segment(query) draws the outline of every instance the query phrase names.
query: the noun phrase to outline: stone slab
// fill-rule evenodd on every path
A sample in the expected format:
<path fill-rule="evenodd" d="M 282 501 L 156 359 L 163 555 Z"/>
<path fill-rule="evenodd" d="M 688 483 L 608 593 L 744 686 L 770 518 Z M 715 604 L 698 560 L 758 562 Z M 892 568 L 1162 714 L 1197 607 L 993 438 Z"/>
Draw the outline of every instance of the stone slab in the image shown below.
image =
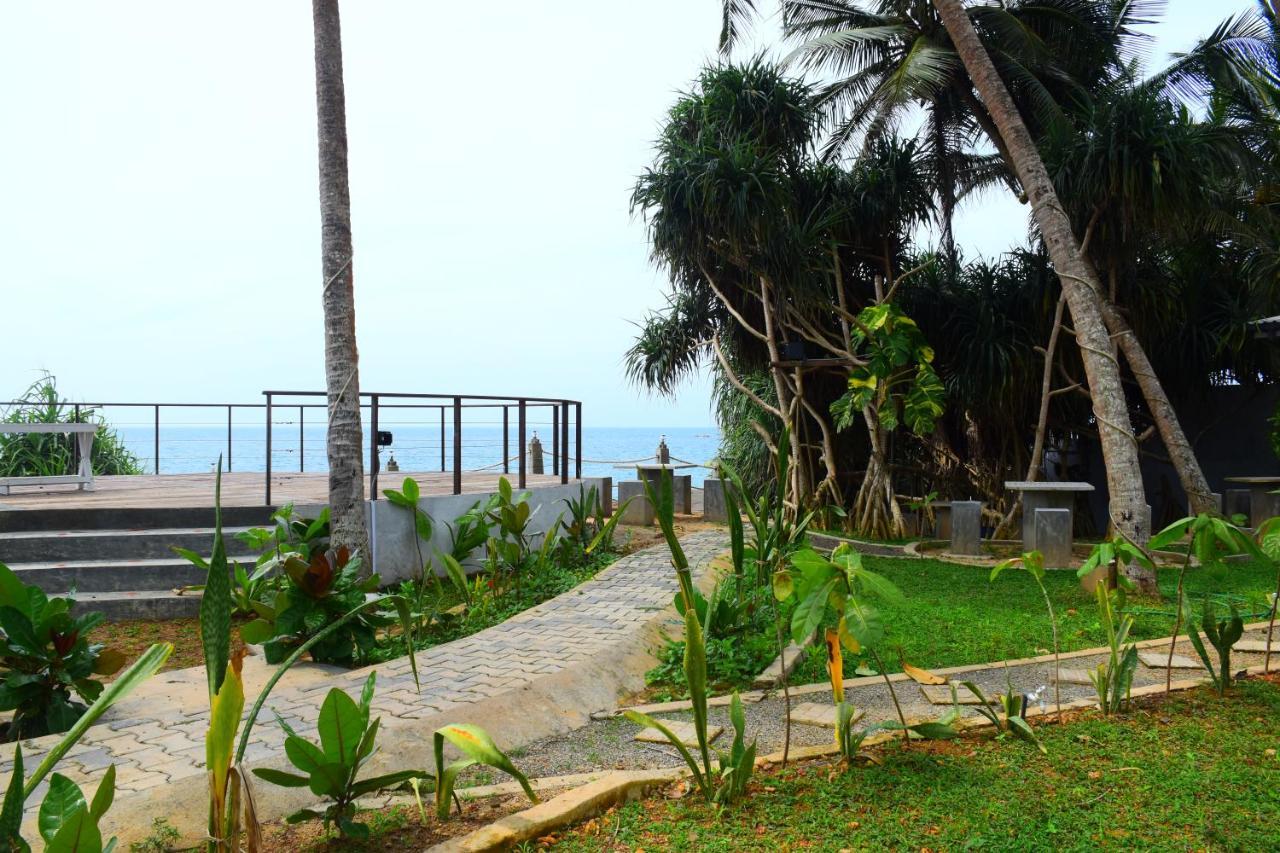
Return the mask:
<path fill-rule="evenodd" d="M 704 521 L 727 522 L 727 511 L 724 498 L 724 488 L 723 481 L 718 478 L 706 478 L 703 484 L 703 517 Z"/>
<path fill-rule="evenodd" d="M 790 715 L 791 722 L 795 724 L 834 729 L 836 725 L 836 716 L 837 708 L 834 704 L 807 702 L 793 708 Z M 856 709 L 854 719 L 855 723 L 865 715 L 865 710 Z"/>
<path fill-rule="evenodd" d="M 663 724 L 668 727 L 686 747 L 695 747 L 699 745 L 694 724 L 690 722 L 663 720 Z M 670 743 L 667 737 L 660 731 L 654 728 L 645 728 L 636 734 L 633 739 L 639 742 L 666 744 Z M 723 730 L 721 726 L 710 726 L 708 730 L 708 742 L 712 742 L 719 737 Z"/>
<path fill-rule="evenodd" d="M 1162 651 L 1158 650 L 1140 651 L 1138 656 L 1141 662 L 1148 667 L 1161 669 L 1168 668 L 1169 664 L 1175 669 L 1202 669 L 1202 663 L 1189 657 L 1175 653 L 1170 661 L 1167 649 Z"/>
<path fill-rule="evenodd" d="M 1056 568 L 1068 567 L 1073 563 L 1072 550 L 1072 534 L 1073 514 L 1071 509 L 1044 507 L 1034 509 L 1033 522 L 1037 547 L 1043 556 L 1045 567 Z"/>
<path fill-rule="evenodd" d="M 618 482 L 618 494 L 620 507 L 630 499 L 630 502 L 622 512 L 622 524 L 642 526 L 652 526 L 655 521 L 654 508 L 647 498 L 643 483 L 639 481 L 624 481 Z"/>
<path fill-rule="evenodd" d="M 1062 684 L 1085 685 L 1092 685 L 1088 670 L 1075 668 L 1061 668 L 1058 673 L 1058 683 Z"/>
<path fill-rule="evenodd" d="M 1240 652 L 1249 652 L 1265 654 L 1266 650 L 1266 641 L 1264 637 L 1263 639 L 1243 639 L 1239 641 L 1233 646 L 1233 650 Z M 1280 654 L 1280 639 L 1273 639 L 1271 646 L 1272 655 Z"/>
<path fill-rule="evenodd" d="M 951 685 L 919 685 L 924 697 L 933 705 L 952 705 Z M 956 699 L 960 705 L 979 705 L 984 703 L 966 687 L 956 683 Z M 995 705 L 999 701 L 993 696 L 988 698 L 987 704 Z"/>
<path fill-rule="evenodd" d="M 753 683 L 753 687 L 762 688 L 770 687 L 780 682 L 784 676 L 789 676 L 805 657 L 805 648 L 792 642 L 786 648 L 783 654 L 774 659 L 765 669 L 758 674 Z M 810 636 L 809 645 L 814 641 L 815 637 Z"/>
<path fill-rule="evenodd" d="M 951 522 L 952 536 L 947 551 L 953 554 L 969 556 L 977 556 L 981 554 L 981 513 L 982 501 L 951 501 Z"/>

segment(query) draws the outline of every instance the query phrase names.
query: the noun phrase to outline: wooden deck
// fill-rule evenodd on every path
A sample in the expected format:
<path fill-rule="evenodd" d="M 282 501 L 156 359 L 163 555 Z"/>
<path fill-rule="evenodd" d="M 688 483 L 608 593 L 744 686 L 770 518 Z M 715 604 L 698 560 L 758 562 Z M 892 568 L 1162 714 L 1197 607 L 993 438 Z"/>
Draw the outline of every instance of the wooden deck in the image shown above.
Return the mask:
<path fill-rule="evenodd" d="M 216 477 L 212 474 L 162 474 L 129 476 L 101 476 L 95 478 L 95 492 L 82 492 L 75 485 L 39 486 L 13 486 L 9 495 L 0 497 L 0 510 L 78 509 L 91 508 L 164 508 L 213 506 Z M 292 502 L 301 505 L 327 503 L 327 473 L 293 473 L 272 475 L 272 505 Z M 222 502 L 224 506 L 263 506 L 265 496 L 264 473 L 223 473 Z M 379 474 L 379 489 L 398 488 L 407 475 L 418 481 L 422 494 L 441 495 L 453 493 L 452 472 L 383 472 Z M 495 491 L 501 474 L 494 472 L 463 472 L 462 493 L 482 493 Z M 560 476 L 528 474 L 527 487 L 559 484 Z M 508 477 L 514 486 L 518 476 L 513 472 Z M 366 476 L 366 496 L 369 484 Z"/>

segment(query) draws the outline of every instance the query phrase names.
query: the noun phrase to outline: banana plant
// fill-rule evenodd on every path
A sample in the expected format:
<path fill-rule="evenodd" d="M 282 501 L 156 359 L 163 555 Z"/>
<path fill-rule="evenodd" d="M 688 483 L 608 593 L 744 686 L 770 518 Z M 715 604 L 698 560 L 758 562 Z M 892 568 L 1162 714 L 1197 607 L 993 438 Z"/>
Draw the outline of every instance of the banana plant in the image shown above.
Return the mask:
<path fill-rule="evenodd" d="M 1137 646 L 1128 640 L 1134 621 L 1131 615 L 1123 612 L 1124 596 L 1123 589 L 1109 590 L 1102 584 L 1098 584 L 1095 588 L 1100 620 L 1108 641 L 1109 657 L 1088 673 L 1097 695 L 1100 709 L 1105 716 L 1118 712 L 1128 703 L 1133 679 L 1138 663 Z"/>
<path fill-rule="evenodd" d="M 1151 549 L 1161 549 L 1189 538 L 1184 558 L 1179 570 L 1175 603 L 1175 613 L 1166 669 L 1166 693 L 1171 689 L 1172 659 L 1179 634 L 1184 622 L 1189 625 L 1191 620 L 1184 619 L 1186 608 L 1184 581 L 1193 555 L 1201 566 L 1220 565 L 1224 556 L 1244 552 L 1265 559 L 1265 555 L 1255 546 L 1251 538 L 1237 526 L 1223 519 L 1203 513 L 1176 521 L 1152 537 L 1150 544 Z"/>
<path fill-rule="evenodd" d="M 1037 549 L 998 563 L 991 571 L 989 581 L 994 582 L 1005 569 L 1020 568 L 1033 578 L 1041 592 L 1047 608 L 1051 626 L 1054 660 L 1054 693 L 1056 710 L 1060 716 L 1062 709 L 1060 695 L 1059 679 L 1060 673 L 1058 627 L 1051 599 L 1044 584 L 1045 572 L 1043 556 Z"/>
<path fill-rule="evenodd" d="M 485 765 L 504 772 L 511 776 L 519 783 L 529 800 L 536 803 L 538 799 L 527 778 L 499 748 L 486 731 L 478 726 L 466 724 L 451 724 L 437 730 L 434 734 L 434 752 L 436 771 L 435 799 L 437 819 L 447 820 L 450 800 L 456 800 L 455 789 L 457 778 L 463 770 L 477 764 Z M 446 741 L 463 753 L 463 758 L 446 765 L 443 751 Z"/>
<path fill-rule="evenodd" d="M 1230 603 L 1230 617 L 1218 620 L 1210 594 L 1206 593 L 1203 600 L 1199 632 L 1192 626 L 1187 635 L 1208 672 L 1220 697 L 1224 696 L 1232 681 L 1230 662 L 1231 649 L 1243 636 L 1243 621 L 1234 602 Z M 1201 630 L 1218 655 L 1218 667 L 1216 671 L 1200 635 Z M 1190 612 L 1187 620 L 1190 625 Z"/>
<path fill-rule="evenodd" d="M 361 839 L 369 837 L 369 827 L 356 820 L 358 798 L 375 792 L 405 786 L 409 781 L 432 778 L 428 771 L 408 769 L 365 779 L 358 778 L 362 768 L 375 753 L 380 719 L 370 720 L 371 703 L 377 674 L 372 671 L 365 683 L 358 703 L 339 688 L 331 689 L 325 699 L 318 718 L 319 746 L 301 737 L 277 714 L 277 721 L 286 734 L 285 750 L 292 764 L 306 776 L 268 768 L 255 768 L 254 774 L 265 781 L 284 787 L 297 788 L 308 787 L 312 793 L 332 801 L 323 812 L 303 808 L 286 819 L 291 824 L 320 818 L 326 828 L 336 825 L 340 837 Z"/>

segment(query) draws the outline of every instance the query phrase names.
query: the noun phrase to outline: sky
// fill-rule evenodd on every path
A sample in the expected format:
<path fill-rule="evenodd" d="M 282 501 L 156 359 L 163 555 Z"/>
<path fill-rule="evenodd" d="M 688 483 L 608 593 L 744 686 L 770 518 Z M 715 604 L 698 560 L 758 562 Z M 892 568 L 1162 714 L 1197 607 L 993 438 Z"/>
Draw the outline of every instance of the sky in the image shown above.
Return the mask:
<path fill-rule="evenodd" d="M 718 0 L 648 0 L 644 3 L 490 1 L 480 6 L 399 0 L 344 0 L 342 7 L 361 384 L 365 391 L 565 397 L 582 400 L 586 425 L 676 427 L 712 424 L 707 378 L 687 382 L 674 400 L 654 397 L 626 382 L 623 357 L 646 313 L 665 304 L 666 278 L 649 263 L 644 222 L 629 210 L 630 188 L 647 164 L 665 111 L 714 53 L 719 29 Z M 259 402 L 264 388 L 324 389 L 311 5 L 300 0 L 0 3 L 0 78 L 6 129 L 0 136 L 5 279 L 0 339 L 0 399 L 15 395 L 48 369 L 68 400 Z M 993 255 L 1026 239 L 1026 211 L 1006 195 L 990 194 L 961 209 L 956 237 L 969 254 Z M 1151 50 L 1152 62 L 1189 45 L 1251 0 L 1172 0 Z M 744 53 L 776 43 L 777 15 L 765 0 L 764 17 Z"/>

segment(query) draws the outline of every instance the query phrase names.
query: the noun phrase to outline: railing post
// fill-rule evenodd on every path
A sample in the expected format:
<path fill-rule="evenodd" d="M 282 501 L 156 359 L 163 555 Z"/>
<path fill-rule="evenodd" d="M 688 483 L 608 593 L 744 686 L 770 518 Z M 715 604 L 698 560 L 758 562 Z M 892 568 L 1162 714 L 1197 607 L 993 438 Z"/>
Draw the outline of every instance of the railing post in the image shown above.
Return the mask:
<path fill-rule="evenodd" d="M 583 457 L 582 446 L 582 404 L 579 402 L 575 404 L 575 479 L 582 480 L 582 461 Z"/>
<path fill-rule="evenodd" d="M 298 406 L 299 426 L 299 473 L 305 472 L 305 466 L 304 462 L 305 456 L 304 427 L 304 405 Z"/>
<path fill-rule="evenodd" d="M 518 487 L 522 490 L 526 488 L 526 466 L 527 462 L 526 439 L 526 402 L 523 398 L 518 400 L 518 451 L 519 455 L 518 470 Z"/>
<path fill-rule="evenodd" d="M 370 474 L 370 499 L 376 501 L 378 493 L 378 472 L 379 468 L 378 449 L 378 394 L 370 394 L 371 420 L 370 462 L 369 466 Z"/>
<path fill-rule="evenodd" d="M 462 494 L 462 445 L 461 441 L 462 427 L 462 397 L 454 397 L 453 410 L 453 419 L 454 423 L 453 434 L 454 445 L 453 450 L 453 495 Z"/>
<path fill-rule="evenodd" d="M 228 404 L 227 409 L 227 471 L 231 473 L 232 467 L 232 406 Z"/>
<path fill-rule="evenodd" d="M 79 472 L 81 456 L 80 451 L 80 443 L 77 436 L 73 435 L 67 437 L 70 439 L 73 453 L 73 470 Z M 79 423 L 81 419 L 80 405 L 78 403 L 74 405 L 74 422 Z"/>
<path fill-rule="evenodd" d="M 552 412 L 552 474 L 556 475 L 560 473 L 559 464 L 560 455 L 559 446 L 560 432 L 559 419 L 560 409 L 555 403 L 551 404 Z"/>
<path fill-rule="evenodd" d="M 569 439 L 569 405 L 567 401 L 562 401 L 561 406 L 561 433 L 560 448 L 562 456 L 560 463 L 560 475 L 562 484 L 568 483 L 568 465 L 569 453 L 568 449 Z"/>
<path fill-rule="evenodd" d="M 446 471 L 446 424 L 445 407 L 440 405 L 440 470 L 442 473 Z"/>
<path fill-rule="evenodd" d="M 160 407 L 158 403 L 154 407 L 154 475 L 160 474 L 160 440 L 159 436 L 160 430 Z"/>
<path fill-rule="evenodd" d="M 505 403 L 502 407 L 503 440 L 502 445 L 502 465 L 504 474 L 510 474 L 509 431 L 509 408 Z"/>
<path fill-rule="evenodd" d="M 265 409 L 266 417 L 265 430 L 266 444 L 265 467 L 265 506 L 272 506 L 271 495 L 272 447 L 272 397 L 271 393 L 266 393 L 266 402 Z"/>

